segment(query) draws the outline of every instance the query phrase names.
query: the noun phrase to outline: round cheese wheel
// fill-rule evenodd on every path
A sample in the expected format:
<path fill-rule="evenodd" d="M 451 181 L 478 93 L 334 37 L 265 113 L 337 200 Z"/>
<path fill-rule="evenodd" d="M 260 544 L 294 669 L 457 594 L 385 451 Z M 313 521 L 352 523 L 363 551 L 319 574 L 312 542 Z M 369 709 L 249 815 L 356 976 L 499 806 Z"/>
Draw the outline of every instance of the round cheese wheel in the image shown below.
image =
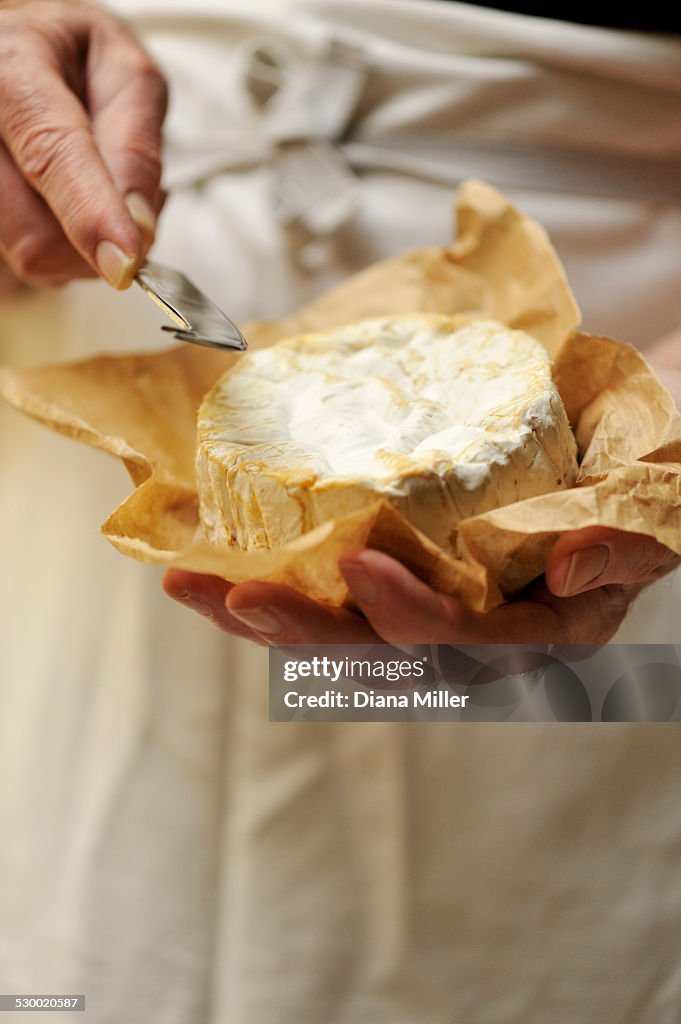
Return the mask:
<path fill-rule="evenodd" d="M 208 538 L 215 544 L 236 545 L 244 550 L 277 548 L 324 522 L 359 510 L 383 498 L 429 538 L 450 552 L 456 551 L 457 524 L 463 519 L 522 499 L 573 485 L 577 471 L 575 441 L 552 376 L 549 356 L 541 344 L 526 334 L 493 321 L 416 312 L 365 320 L 327 331 L 293 337 L 271 347 L 244 355 L 217 383 L 201 404 L 198 421 L 197 472 L 201 519 Z"/>

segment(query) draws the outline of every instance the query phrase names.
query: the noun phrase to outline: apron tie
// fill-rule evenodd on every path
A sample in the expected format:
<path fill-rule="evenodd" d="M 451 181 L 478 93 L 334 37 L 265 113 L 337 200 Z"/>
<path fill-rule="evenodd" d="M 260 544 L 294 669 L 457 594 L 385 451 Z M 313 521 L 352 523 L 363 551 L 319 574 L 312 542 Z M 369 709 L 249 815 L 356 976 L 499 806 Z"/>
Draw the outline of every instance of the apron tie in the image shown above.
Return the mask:
<path fill-rule="evenodd" d="M 321 58 L 305 64 L 278 40 L 249 40 L 249 51 L 244 66 L 244 85 L 261 114 L 261 126 L 266 144 L 265 162 L 268 169 L 270 196 L 273 214 L 284 230 L 294 257 L 302 269 L 315 270 L 324 265 L 328 251 L 325 242 L 349 220 L 357 208 L 360 191 L 359 179 L 338 146 L 355 111 L 366 77 L 366 64 L 358 47 L 331 38 Z"/>

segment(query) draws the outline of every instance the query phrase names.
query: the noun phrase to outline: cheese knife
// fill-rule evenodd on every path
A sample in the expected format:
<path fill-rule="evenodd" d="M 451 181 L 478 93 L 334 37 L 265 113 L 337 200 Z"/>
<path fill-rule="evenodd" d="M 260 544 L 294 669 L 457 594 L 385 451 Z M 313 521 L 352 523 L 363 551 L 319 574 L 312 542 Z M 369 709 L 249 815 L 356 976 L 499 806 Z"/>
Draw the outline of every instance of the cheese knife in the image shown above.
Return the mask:
<path fill-rule="evenodd" d="M 136 275 L 136 282 L 153 302 L 161 308 L 173 322 L 175 326 L 165 325 L 161 328 L 173 334 L 177 339 L 205 346 L 241 351 L 247 350 L 247 342 L 235 324 L 181 272 L 154 261 L 146 261 Z"/>

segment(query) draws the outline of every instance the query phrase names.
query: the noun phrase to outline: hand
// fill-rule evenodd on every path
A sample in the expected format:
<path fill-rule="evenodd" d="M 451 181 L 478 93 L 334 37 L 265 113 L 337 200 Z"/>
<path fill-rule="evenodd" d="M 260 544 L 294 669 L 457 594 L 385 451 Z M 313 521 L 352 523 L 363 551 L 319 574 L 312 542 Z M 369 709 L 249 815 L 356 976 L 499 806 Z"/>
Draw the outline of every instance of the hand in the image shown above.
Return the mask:
<path fill-rule="evenodd" d="M 108 13 L 83 0 L 8 0 L 0 5 L 0 258 L 18 280 L 34 285 L 58 285 L 74 278 L 102 275 L 115 288 L 128 287 L 154 237 L 156 219 L 162 205 L 160 135 L 166 108 L 166 88 L 159 71 L 125 26 Z"/>
<path fill-rule="evenodd" d="M 647 585 L 673 569 L 680 561 L 673 552 L 647 537 L 600 527 L 591 527 L 564 534 L 550 552 L 544 579 L 532 585 L 522 596 L 485 614 L 473 612 L 456 599 L 433 591 L 394 559 L 371 549 L 346 554 L 339 565 L 362 614 L 318 604 L 284 586 L 255 582 L 233 585 L 219 578 L 170 569 L 164 577 L 164 589 L 172 597 L 201 614 L 227 632 L 259 642 L 281 645 L 301 643 L 479 644 L 502 643 L 601 644 L 613 637 L 634 597 Z"/>

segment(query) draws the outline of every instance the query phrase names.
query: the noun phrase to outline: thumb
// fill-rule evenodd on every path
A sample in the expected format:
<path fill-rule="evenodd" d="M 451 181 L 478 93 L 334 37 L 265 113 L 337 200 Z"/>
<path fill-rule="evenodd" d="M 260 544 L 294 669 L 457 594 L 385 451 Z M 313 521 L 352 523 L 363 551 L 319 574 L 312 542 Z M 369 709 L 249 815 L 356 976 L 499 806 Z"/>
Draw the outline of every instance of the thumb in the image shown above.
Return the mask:
<path fill-rule="evenodd" d="M 556 596 L 567 597 L 607 585 L 631 585 L 648 583 L 670 571 L 678 562 L 678 555 L 649 536 L 602 527 L 594 526 L 564 534 L 553 547 L 548 557 L 545 575 L 548 588 Z"/>

